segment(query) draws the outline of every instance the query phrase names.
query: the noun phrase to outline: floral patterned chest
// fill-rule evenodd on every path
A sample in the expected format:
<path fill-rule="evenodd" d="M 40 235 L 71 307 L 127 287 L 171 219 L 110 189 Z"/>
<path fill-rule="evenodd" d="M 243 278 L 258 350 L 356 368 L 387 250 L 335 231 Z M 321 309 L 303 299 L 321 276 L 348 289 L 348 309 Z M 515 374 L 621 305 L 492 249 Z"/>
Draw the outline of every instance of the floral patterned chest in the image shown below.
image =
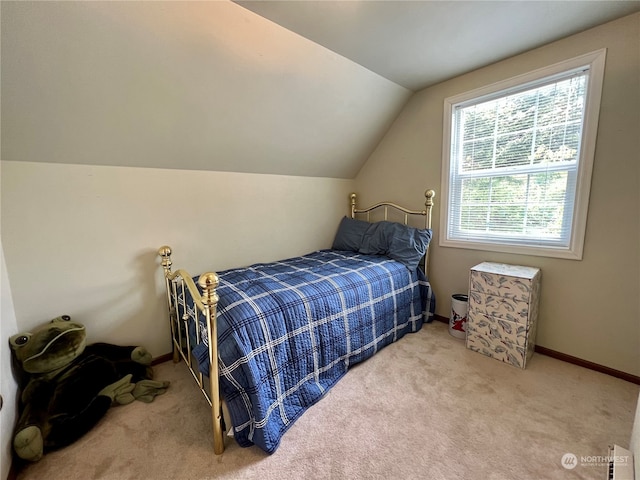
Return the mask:
<path fill-rule="evenodd" d="M 541 271 L 537 268 L 486 262 L 471 267 L 469 289 L 469 305 L 466 344 L 467 348 L 520 368 L 525 368 L 527 360 L 531 358 L 534 350 L 540 288 Z"/>

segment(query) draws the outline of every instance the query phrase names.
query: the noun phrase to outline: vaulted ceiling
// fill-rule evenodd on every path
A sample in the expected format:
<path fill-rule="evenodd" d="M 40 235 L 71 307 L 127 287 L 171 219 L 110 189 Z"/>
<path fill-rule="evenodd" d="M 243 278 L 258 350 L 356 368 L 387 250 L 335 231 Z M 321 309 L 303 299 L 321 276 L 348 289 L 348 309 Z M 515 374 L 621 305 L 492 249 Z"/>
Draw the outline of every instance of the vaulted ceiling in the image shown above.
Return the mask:
<path fill-rule="evenodd" d="M 236 2 L 282 26 L 334 51 L 396 83 L 414 91 L 518 54 L 617 18 L 640 10 L 640 1 L 616 0 L 604 1 L 563 0 L 559 1 L 404 1 L 400 0 L 380 1 L 309 0 L 300 1 L 240 0 Z"/>
<path fill-rule="evenodd" d="M 355 2 L 226 2 L 23 2 L 2 1 L 1 7 L 1 160 L 209 170 L 346 178 L 354 177 L 415 90 L 639 9 L 640 2 Z"/>

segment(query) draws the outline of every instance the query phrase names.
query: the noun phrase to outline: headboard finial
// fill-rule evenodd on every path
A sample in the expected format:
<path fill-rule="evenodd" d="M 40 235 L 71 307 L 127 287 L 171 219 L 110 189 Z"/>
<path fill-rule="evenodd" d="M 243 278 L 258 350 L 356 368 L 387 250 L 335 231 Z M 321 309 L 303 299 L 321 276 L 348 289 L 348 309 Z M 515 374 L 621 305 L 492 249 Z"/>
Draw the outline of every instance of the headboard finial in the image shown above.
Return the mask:
<path fill-rule="evenodd" d="M 356 193 L 352 193 L 350 194 L 351 210 L 351 218 L 355 218 L 356 200 Z"/>
<path fill-rule="evenodd" d="M 171 247 L 166 245 L 158 248 L 158 254 L 162 259 L 162 267 L 164 268 L 165 274 L 170 273 L 171 271 L 172 262 L 171 257 L 172 251 Z"/>
<path fill-rule="evenodd" d="M 432 208 L 434 204 L 435 191 L 431 189 L 425 190 L 425 198 L 426 196 L 425 204 L 427 216 L 426 217 L 426 224 L 430 230 L 432 227 Z"/>
<path fill-rule="evenodd" d="M 433 200 L 435 196 L 435 191 L 431 189 L 429 189 L 425 191 L 425 198 L 426 196 L 425 206 L 430 207 L 434 206 L 433 205 Z"/>

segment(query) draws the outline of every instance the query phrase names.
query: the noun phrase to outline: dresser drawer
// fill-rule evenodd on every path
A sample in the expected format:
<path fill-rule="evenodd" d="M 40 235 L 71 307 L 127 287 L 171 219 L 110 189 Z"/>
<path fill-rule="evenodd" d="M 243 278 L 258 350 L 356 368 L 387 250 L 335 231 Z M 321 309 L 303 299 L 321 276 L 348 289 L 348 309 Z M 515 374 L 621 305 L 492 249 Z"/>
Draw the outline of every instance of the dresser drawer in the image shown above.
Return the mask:
<path fill-rule="evenodd" d="M 528 336 L 528 329 L 526 325 L 520 324 L 497 318 L 471 310 L 468 315 L 467 331 L 473 332 L 487 339 L 494 345 L 502 344 L 513 349 L 517 346 L 526 347 Z"/>
<path fill-rule="evenodd" d="M 527 349 L 522 346 L 513 346 L 513 348 L 503 344 L 494 342 L 489 338 L 483 335 L 468 329 L 466 340 L 466 345 L 467 349 L 471 350 L 520 368 L 525 368 L 527 357 Z"/>
<path fill-rule="evenodd" d="M 506 320 L 522 324 L 528 324 L 530 316 L 530 302 L 518 299 L 485 294 L 474 291 L 469 291 L 469 310 L 485 314 L 489 316 Z"/>
<path fill-rule="evenodd" d="M 489 295 L 510 298 L 528 303 L 533 285 L 532 279 L 527 278 L 518 278 L 506 275 L 498 275 L 485 272 L 472 270 L 470 277 L 470 290 Z"/>

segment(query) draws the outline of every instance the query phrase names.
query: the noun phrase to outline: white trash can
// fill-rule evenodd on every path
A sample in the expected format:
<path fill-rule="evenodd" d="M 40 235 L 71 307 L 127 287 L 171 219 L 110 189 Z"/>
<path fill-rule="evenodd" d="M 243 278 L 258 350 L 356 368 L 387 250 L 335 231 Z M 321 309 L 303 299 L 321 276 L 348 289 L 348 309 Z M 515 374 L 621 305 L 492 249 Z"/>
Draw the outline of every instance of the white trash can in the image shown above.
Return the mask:
<path fill-rule="evenodd" d="M 468 308 L 468 295 L 464 294 L 454 294 L 451 299 L 452 307 L 451 315 L 449 325 L 449 333 L 456 338 L 466 338 L 466 327 Z"/>

